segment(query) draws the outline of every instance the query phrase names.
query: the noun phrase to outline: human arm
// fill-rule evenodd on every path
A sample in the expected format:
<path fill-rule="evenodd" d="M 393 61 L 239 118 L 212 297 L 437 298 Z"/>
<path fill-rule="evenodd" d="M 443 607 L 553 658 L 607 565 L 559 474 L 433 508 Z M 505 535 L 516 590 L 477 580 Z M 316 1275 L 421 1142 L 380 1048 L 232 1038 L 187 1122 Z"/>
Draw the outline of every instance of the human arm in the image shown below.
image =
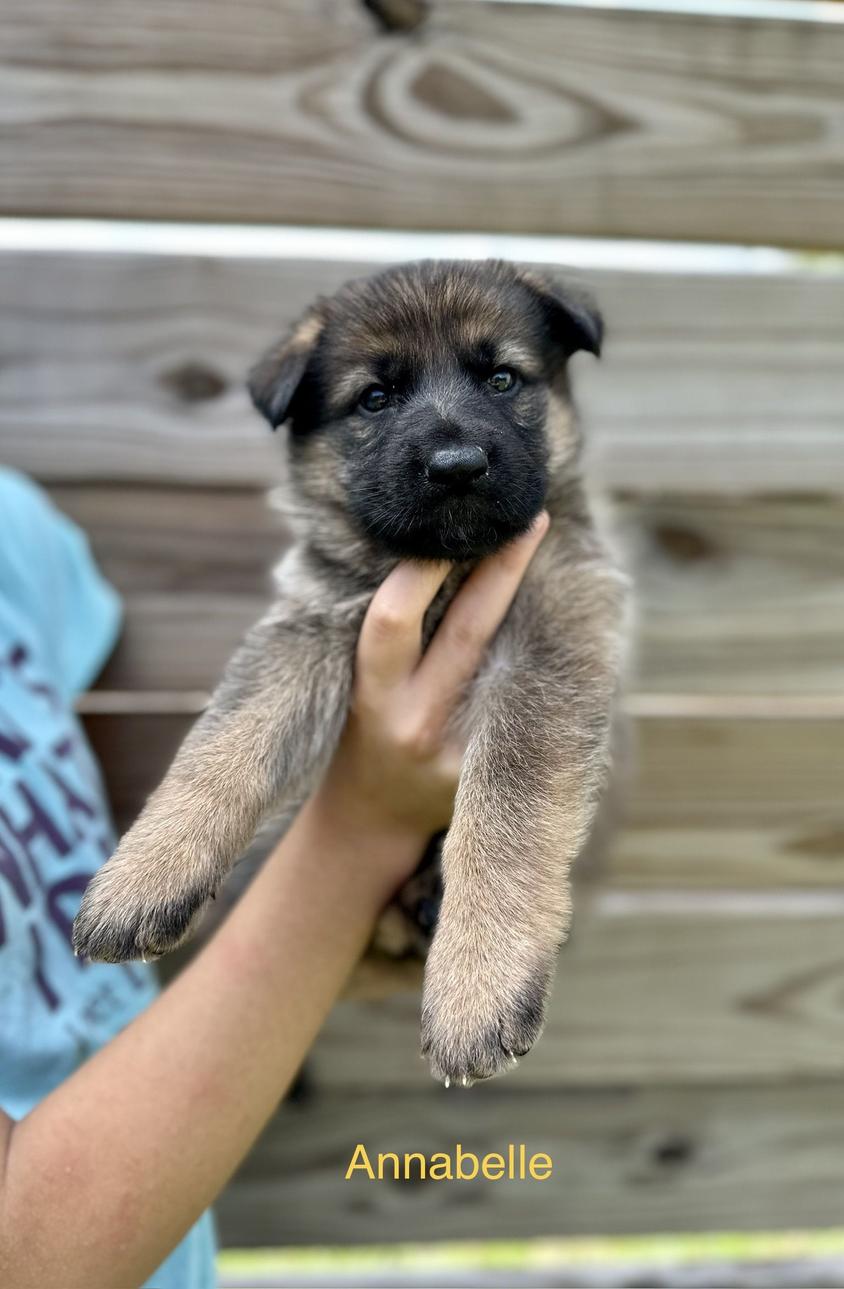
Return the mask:
<path fill-rule="evenodd" d="M 377 592 L 362 629 L 350 718 L 327 776 L 228 919 L 197 957 L 151 1007 L 19 1123 L 0 1118 L 0 1281 L 20 1289 L 60 1282 L 64 1288 L 139 1284 L 150 1274 L 224 1186 L 282 1097 L 367 940 L 379 911 L 415 865 L 429 835 L 447 822 L 454 788 L 458 750 L 447 745 L 446 726 L 451 707 L 505 613 L 543 530 L 544 525 L 478 569 L 456 598 L 426 654 L 420 661 L 421 618 L 446 573 L 445 566 L 400 566 Z"/>

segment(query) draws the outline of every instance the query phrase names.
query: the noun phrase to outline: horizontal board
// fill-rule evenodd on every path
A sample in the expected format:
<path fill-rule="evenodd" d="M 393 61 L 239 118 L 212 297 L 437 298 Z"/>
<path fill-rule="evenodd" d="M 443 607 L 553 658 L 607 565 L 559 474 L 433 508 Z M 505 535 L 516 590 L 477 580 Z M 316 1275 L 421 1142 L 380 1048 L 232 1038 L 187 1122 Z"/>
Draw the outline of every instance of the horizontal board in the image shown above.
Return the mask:
<path fill-rule="evenodd" d="M 229 1246 L 323 1245 L 327 1237 L 340 1244 L 427 1240 L 494 1239 L 668 1231 L 789 1229 L 839 1225 L 844 1172 L 839 1139 L 844 1093 L 836 1081 L 799 1087 L 656 1088 L 510 1094 L 503 1083 L 446 1091 L 327 1093 L 316 1090 L 281 1108 L 249 1159 L 215 1206 L 222 1243 Z M 498 1180 L 371 1182 L 360 1172 L 346 1182 L 344 1175 L 358 1142 L 375 1158 L 379 1151 L 454 1151 L 457 1142 L 480 1155 L 523 1141 L 529 1153 L 544 1152 L 554 1160 L 553 1175 L 542 1183 Z M 584 1278 L 570 1283 L 610 1283 Z M 753 1283 L 797 1283 L 788 1279 Z"/>
<path fill-rule="evenodd" d="M 771 900 L 651 899 L 632 905 L 611 894 L 590 899 L 584 892 L 576 903 L 575 931 L 562 954 L 546 1029 L 538 1044 L 505 1079 L 513 1093 L 530 1089 L 638 1084 L 800 1081 L 813 1077 L 838 1078 L 844 1061 L 844 955 L 841 947 L 841 898 L 819 894 L 812 903 L 787 895 Z M 419 1056 L 419 996 L 415 990 L 372 1002 L 348 1001 L 337 1005 L 314 1049 L 309 1065 L 320 1088 L 399 1091 L 429 1086 L 430 1076 Z"/>
<path fill-rule="evenodd" d="M 99 680 L 101 691 L 167 691 L 175 696 L 181 691 L 212 690 L 245 630 L 259 617 L 272 595 L 271 570 L 289 542 L 287 531 L 261 491 L 234 490 L 68 485 L 51 488 L 53 501 L 87 531 L 96 557 L 106 576 L 120 591 L 124 601 L 124 629 L 116 650 Z"/>
<path fill-rule="evenodd" d="M 633 674 L 636 691 L 725 696 L 837 694 L 841 691 L 844 626 L 844 506 L 840 502 L 790 496 L 731 499 L 688 496 L 625 496 L 614 504 L 616 546 L 633 577 L 636 609 L 635 633 L 637 662 Z"/>
<path fill-rule="evenodd" d="M 636 591 L 636 659 L 631 684 L 638 695 L 774 696 L 821 697 L 840 691 L 842 637 L 844 633 L 844 505 L 835 501 L 764 498 L 735 501 L 688 496 L 625 495 L 615 501 L 608 516 L 619 555 L 632 574 Z M 127 630 L 100 683 L 105 689 L 167 691 L 211 689 L 244 630 L 258 617 L 270 594 L 269 571 L 287 542 L 285 528 L 260 494 L 249 491 L 58 485 L 51 490 L 57 504 L 85 528 L 107 576 L 123 591 Z"/>
<path fill-rule="evenodd" d="M 124 831 L 135 818 L 148 796 L 161 780 L 179 745 L 195 718 L 184 714 L 167 714 L 141 715 L 129 713 L 117 715 L 87 715 L 84 721 L 86 732 L 102 768 L 112 812 L 119 833 Z"/>
<path fill-rule="evenodd" d="M 844 25 L 819 21 L 817 5 L 755 20 L 720 5 L 715 13 L 647 12 L 647 6 L 503 3 L 499 0 L 433 0 L 427 21 L 410 35 L 379 34 L 361 7 L 338 0 L 276 0 L 272 4 L 185 0 L 140 8 L 126 1 L 64 0 L 49 4 L 7 3 L 0 79 L 4 88 L 4 125 L 0 153 L 5 212 L 479 229 L 695 238 L 839 247 L 842 199 L 840 119 Z"/>
<path fill-rule="evenodd" d="M 620 887 L 724 888 L 831 887 L 844 882 L 844 798 L 841 791 L 841 769 L 844 764 L 844 722 L 827 720 L 650 719 L 636 722 L 632 777 L 627 789 L 626 826 L 614 837 L 607 865 L 607 878 Z"/>
<path fill-rule="evenodd" d="M 0 451 L 4 460 L 51 482 L 112 480 L 221 485 L 264 484 L 279 476 L 283 453 L 249 404 L 242 382 L 251 363 L 312 297 L 374 267 L 371 258 L 251 259 L 221 255 L 94 254 L 0 251 Z M 615 488 L 742 494 L 767 490 L 844 491 L 844 436 L 841 432 L 844 368 L 839 360 L 844 324 L 844 292 L 838 272 L 668 273 L 587 267 L 580 275 L 596 289 L 610 330 L 604 363 L 581 355 L 574 360 L 574 379 L 586 426 L 589 468 L 596 481 Z M 419 255 L 419 245 L 409 236 L 397 257 Z M 517 254 L 530 259 L 530 242 L 520 241 Z"/>

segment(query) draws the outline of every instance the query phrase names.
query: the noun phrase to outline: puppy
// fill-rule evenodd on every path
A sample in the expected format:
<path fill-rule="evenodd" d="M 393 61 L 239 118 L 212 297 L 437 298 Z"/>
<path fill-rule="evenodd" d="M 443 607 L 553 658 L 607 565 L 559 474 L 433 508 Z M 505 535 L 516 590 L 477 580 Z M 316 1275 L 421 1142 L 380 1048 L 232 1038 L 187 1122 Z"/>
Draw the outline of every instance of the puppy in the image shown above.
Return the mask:
<path fill-rule="evenodd" d="M 105 962 L 160 955 L 177 945 L 270 811 L 292 811 L 314 788 L 337 744 L 348 711 L 356 638 L 373 591 L 399 559 L 449 559 L 454 566 L 426 619 L 427 640 L 471 567 L 527 529 L 544 505 L 552 524 L 455 719 L 467 742 L 452 823 L 442 847 L 443 896 L 426 966 L 421 1039 L 435 1077 L 466 1083 L 496 1075 L 532 1046 L 540 1033 L 557 952 L 571 921 L 569 870 L 589 835 L 606 775 L 622 651 L 626 580 L 613 567 L 595 531 L 579 475 L 580 440 L 570 401 L 567 363 L 577 350 L 600 353 L 602 321 L 588 297 L 506 262 L 430 262 L 390 269 L 316 302 L 289 335 L 263 358 L 250 378 L 253 401 L 274 428 L 289 422 L 287 504 L 295 541 L 277 570 L 278 598 L 234 655 L 208 709 L 188 735 L 165 779 L 109 861 L 89 885 L 73 930 L 76 952 Z"/>

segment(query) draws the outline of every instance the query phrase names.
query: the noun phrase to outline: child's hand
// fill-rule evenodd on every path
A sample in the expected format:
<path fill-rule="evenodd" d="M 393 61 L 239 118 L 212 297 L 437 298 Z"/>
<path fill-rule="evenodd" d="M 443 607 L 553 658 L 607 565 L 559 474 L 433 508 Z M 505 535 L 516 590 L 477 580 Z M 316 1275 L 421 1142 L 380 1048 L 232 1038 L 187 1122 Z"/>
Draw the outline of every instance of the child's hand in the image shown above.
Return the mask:
<path fill-rule="evenodd" d="M 529 563 L 548 527 L 548 515 L 543 511 L 529 532 L 480 564 L 461 587 L 424 655 L 420 646 L 424 615 L 450 569 L 449 563 L 400 563 L 374 595 L 360 633 L 352 704 L 344 735 L 318 797 L 321 808 L 329 810 L 335 823 L 352 828 L 362 837 L 397 839 L 395 883 L 400 884 L 414 868 L 429 838 L 450 823 L 463 748 L 448 727 L 464 687 L 477 672 L 485 651 L 505 617 Z"/>

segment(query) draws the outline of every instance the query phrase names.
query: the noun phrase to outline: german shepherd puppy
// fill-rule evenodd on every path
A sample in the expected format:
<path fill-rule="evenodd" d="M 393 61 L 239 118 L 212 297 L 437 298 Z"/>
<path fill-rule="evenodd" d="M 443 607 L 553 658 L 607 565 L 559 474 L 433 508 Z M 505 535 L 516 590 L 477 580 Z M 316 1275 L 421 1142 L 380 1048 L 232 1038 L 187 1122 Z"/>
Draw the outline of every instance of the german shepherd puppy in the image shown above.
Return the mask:
<path fill-rule="evenodd" d="M 465 1084 L 500 1073 L 539 1037 L 557 952 L 571 921 L 569 870 L 590 833 L 606 774 L 622 651 L 626 581 L 609 560 L 591 520 L 579 473 L 580 440 L 570 401 L 567 362 L 578 349 L 599 354 L 603 324 L 589 297 L 506 262 L 427 262 L 387 270 L 318 301 L 253 371 L 250 388 L 255 404 L 274 428 L 288 422 L 288 510 L 296 540 L 277 570 L 278 597 L 233 656 L 207 710 L 188 735 L 167 775 L 113 856 L 88 886 L 73 932 L 77 953 L 113 962 L 165 953 L 178 944 L 270 811 L 292 810 L 311 792 L 333 754 L 347 714 L 357 636 L 373 591 L 399 559 L 448 559 L 454 566 L 427 617 L 428 640 L 470 568 L 527 529 L 544 505 L 552 524 L 456 718 L 467 742 L 452 823 L 442 846 L 443 897 L 426 967 L 422 1016 L 422 1047 L 437 1078 Z"/>

